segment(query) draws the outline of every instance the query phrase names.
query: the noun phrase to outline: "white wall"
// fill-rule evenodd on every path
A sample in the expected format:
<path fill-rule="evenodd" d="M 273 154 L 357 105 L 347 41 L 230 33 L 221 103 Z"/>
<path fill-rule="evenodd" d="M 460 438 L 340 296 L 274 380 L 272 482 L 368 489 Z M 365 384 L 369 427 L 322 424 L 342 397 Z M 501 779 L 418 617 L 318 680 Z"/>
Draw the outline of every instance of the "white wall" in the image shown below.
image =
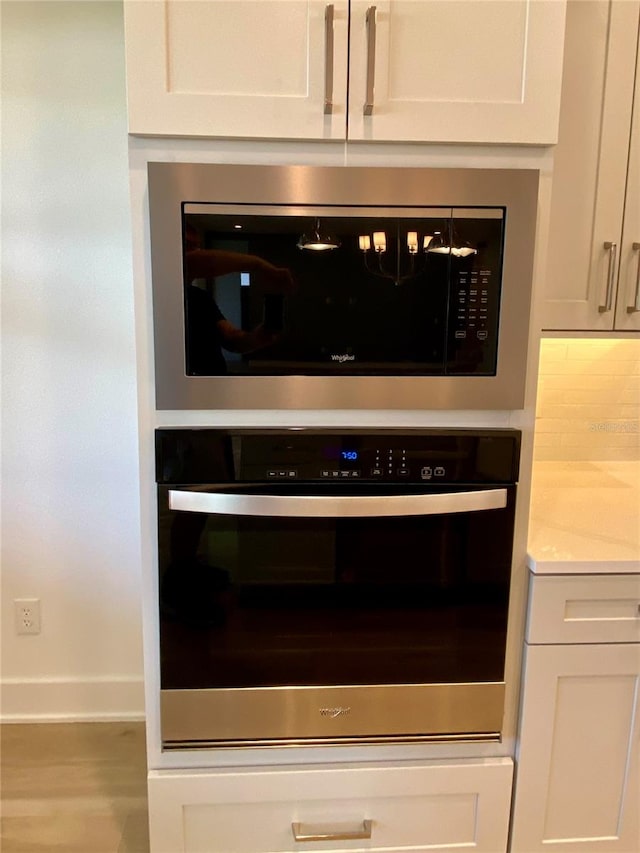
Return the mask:
<path fill-rule="evenodd" d="M 4 719 L 141 716 L 143 707 L 140 608 L 139 508 L 134 337 L 122 13 L 121 2 L 34 2 L 2 2 L 2 711 Z M 15 636 L 12 603 L 16 597 L 38 597 L 42 603 L 42 633 L 37 636 Z"/>

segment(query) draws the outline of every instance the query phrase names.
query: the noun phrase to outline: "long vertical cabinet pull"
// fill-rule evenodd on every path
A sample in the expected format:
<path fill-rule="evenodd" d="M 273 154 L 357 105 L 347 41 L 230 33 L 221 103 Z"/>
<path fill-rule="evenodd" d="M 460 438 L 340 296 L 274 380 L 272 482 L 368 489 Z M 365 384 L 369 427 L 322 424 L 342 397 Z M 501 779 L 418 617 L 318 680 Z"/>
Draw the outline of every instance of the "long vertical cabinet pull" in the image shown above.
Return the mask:
<path fill-rule="evenodd" d="M 373 115 L 374 99 L 375 70 L 376 34 L 376 6 L 372 6 L 367 9 L 366 16 L 367 42 L 367 58 L 366 81 L 366 98 L 363 110 L 364 117 Z"/>
<path fill-rule="evenodd" d="M 637 271 L 636 275 L 635 290 L 635 295 L 633 304 L 627 307 L 627 313 L 633 313 L 640 312 L 640 242 L 633 242 L 632 247 L 633 251 L 638 253 Z"/>
<path fill-rule="evenodd" d="M 598 310 L 601 314 L 612 310 L 613 292 L 617 247 L 617 243 L 608 241 L 604 243 L 604 249 L 609 252 L 609 257 L 607 277 L 607 284 L 604 305 L 600 305 Z"/>
<path fill-rule="evenodd" d="M 328 4 L 325 9 L 325 85 L 324 108 L 324 115 L 331 115 L 333 111 L 334 56 L 334 4 Z"/>

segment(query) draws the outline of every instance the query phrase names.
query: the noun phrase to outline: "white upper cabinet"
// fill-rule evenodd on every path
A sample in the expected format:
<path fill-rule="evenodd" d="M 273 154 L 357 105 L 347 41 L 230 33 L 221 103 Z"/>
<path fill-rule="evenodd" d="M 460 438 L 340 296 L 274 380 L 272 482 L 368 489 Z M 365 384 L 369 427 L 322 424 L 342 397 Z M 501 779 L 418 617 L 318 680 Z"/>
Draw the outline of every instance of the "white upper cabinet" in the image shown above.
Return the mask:
<path fill-rule="evenodd" d="M 640 330 L 640 22 L 638 32 L 638 45 L 636 59 L 636 88 L 629 151 L 629 161 L 624 212 L 619 271 L 618 275 L 615 323 L 614 328 L 622 330 Z"/>
<path fill-rule="evenodd" d="M 124 0 L 130 133 L 148 135 L 289 139 L 455 142 L 463 143 L 553 144 L 557 138 L 564 31 L 565 0 L 386 0 L 382 2 L 306 0 Z"/>
<path fill-rule="evenodd" d="M 609 330 L 627 331 L 640 328 L 639 262 L 640 258 L 640 3 L 635 0 L 569 0 L 568 6 L 559 141 L 555 149 L 553 183 L 543 328 L 553 330 Z"/>
<path fill-rule="evenodd" d="M 348 4 L 345 0 L 328 5 L 318 0 L 125 0 L 125 28 L 129 124 L 130 133 L 146 135 L 318 139 L 344 139 L 346 121 Z"/>
<path fill-rule="evenodd" d="M 565 3 L 549 0 L 387 0 L 383 2 L 352 0 L 349 84 L 349 138 L 354 140 L 537 144 L 554 144 L 557 139 L 562 70 Z"/>

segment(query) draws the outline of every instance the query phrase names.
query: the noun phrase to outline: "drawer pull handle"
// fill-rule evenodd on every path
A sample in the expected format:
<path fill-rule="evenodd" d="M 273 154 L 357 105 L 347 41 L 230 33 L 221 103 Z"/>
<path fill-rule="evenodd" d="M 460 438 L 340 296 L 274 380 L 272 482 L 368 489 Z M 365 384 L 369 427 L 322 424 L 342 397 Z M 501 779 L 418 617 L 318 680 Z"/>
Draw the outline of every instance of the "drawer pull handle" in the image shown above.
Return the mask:
<path fill-rule="evenodd" d="M 362 827 L 353 831 L 337 830 L 333 830 L 329 828 L 324 829 L 320 826 L 309 825 L 306 829 L 304 824 L 297 822 L 291 823 L 293 836 L 296 842 L 334 841 L 366 839 L 371 839 L 372 835 L 372 820 L 362 820 Z"/>

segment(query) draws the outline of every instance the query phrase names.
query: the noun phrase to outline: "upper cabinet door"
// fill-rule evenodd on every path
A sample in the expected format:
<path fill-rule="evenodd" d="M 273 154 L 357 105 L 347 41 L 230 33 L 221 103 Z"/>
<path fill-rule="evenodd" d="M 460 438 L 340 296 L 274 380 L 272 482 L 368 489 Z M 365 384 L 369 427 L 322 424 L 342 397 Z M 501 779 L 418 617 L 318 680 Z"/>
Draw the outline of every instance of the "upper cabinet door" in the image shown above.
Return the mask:
<path fill-rule="evenodd" d="M 352 0 L 349 84 L 349 140 L 535 144 L 554 144 L 557 139 L 563 52 L 565 8 L 564 0 L 413 0 Z"/>
<path fill-rule="evenodd" d="M 344 139 L 346 127 L 348 0 L 327 3 L 322 0 L 131 0 L 125 0 L 125 23 L 129 124 L 129 133 L 145 135 L 319 139 Z"/>
<path fill-rule="evenodd" d="M 636 116 L 630 157 L 630 141 L 640 24 L 640 3 L 636 0 L 569 0 L 568 6 L 559 141 L 555 149 L 543 320 L 543 330 L 606 330 L 639 328 L 638 314 L 625 310 L 633 303 L 638 261 L 631 244 L 640 240 L 638 115 L 640 94 L 636 95 Z"/>
<path fill-rule="evenodd" d="M 631 138 L 629 149 L 629 164 L 626 189 L 623 232 L 621 244 L 620 265 L 617 294 L 615 328 L 623 331 L 640 330 L 640 23 L 638 29 L 638 42 L 636 64 L 635 92 Z"/>

